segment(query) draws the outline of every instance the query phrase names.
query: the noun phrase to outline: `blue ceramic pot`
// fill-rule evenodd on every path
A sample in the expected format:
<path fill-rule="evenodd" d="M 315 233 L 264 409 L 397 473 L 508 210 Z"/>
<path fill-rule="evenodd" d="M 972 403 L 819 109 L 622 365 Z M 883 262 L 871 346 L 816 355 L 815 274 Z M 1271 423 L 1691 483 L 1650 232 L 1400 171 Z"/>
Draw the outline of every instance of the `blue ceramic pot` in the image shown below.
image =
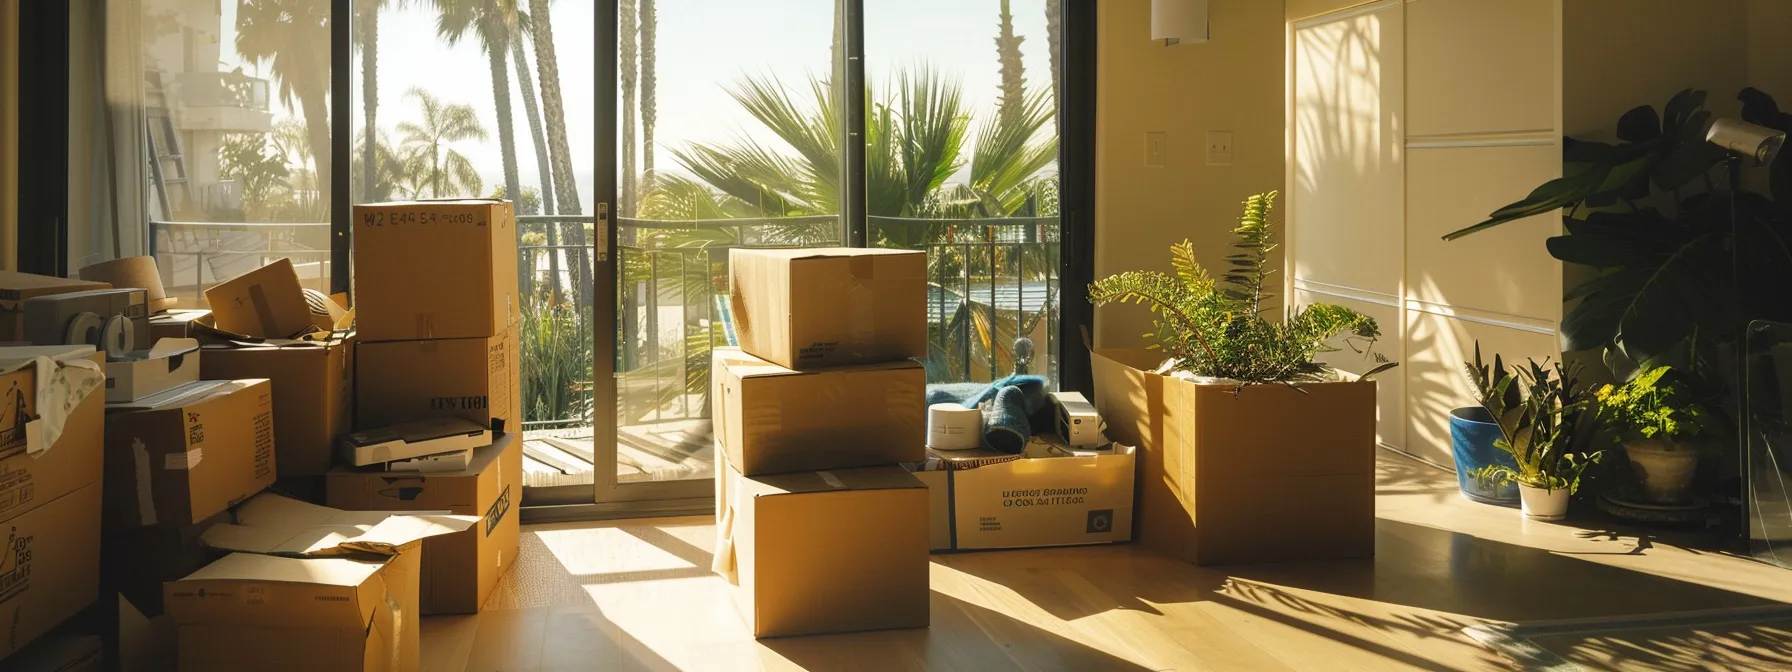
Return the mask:
<path fill-rule="evenodd" d="M 1451 411 L 1450 424 L 1454 462 L 1462 495 L 1471 501 L 1504 506 L 1518 506 L 1520 497 L 1516 483 L 1508 483 L 1501 486 L 1485 487 L 1470 473 L 1489 465 L 1502 465 L 1516 468 L 1516 463 L 1510 455 L 1496 448 L 1493 443 L 1501 437 L 1499 428 L 1485 409 L 1480 407 L 1464 407 Z"/>

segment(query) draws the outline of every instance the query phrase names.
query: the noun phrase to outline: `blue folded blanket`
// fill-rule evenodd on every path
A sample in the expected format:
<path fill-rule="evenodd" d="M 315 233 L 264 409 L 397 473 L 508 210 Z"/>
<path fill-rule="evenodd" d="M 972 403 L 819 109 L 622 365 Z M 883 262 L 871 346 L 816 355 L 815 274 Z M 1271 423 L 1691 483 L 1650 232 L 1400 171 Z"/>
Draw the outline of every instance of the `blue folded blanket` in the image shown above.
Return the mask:
<path fill-rule="evenodd" d="M 971 383 L 930 384 L 926 403 L 960 403 L 966 407 L 981 409 L 984 420 L 983 447 L 1011 454 L 1021 453 L 1034 433 L 1051 427 L 1049 392 L 1046 379 L 1040 376 L 1014 375 L 989 384 Z"/>

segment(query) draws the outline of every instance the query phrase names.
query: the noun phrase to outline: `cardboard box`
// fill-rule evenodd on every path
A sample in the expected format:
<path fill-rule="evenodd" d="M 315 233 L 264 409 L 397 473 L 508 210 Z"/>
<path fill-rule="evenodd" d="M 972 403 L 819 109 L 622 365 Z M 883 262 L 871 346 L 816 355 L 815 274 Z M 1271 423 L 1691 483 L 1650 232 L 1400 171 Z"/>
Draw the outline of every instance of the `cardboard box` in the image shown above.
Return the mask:
<path fill-rule="evenodd" d="M 341 442 L 343 458 L 350 466 L 365 467 L 453 452 L 461 452 L 489 445 L 492 441 L 491 430 L 480 424 L 460 417 L 442 417 L 404 423 L 387 427 L 360 431 L 349 434 Z"/>
<path fill-rule="evenodd" d="M 200 544 L 200 536 L 213 525 L 230 522 L 230 512 L 224 511 L 196 524 L 139 526 L 106 530 L 102 538 L 101 590 L 108 594 L 118 594 L 131 602 L 134 608 L 147 617 L 164 615 L 163 584 L 189 575 L 223 555 Z"/>
<path fill-rule="evenodd" d="M 188 671 L 261 670 L 402 671 L 418 669 L 420 661 L 418 595 L 422 543 L 426 538 L 468 530 L 479 519 L 465 516 L 407 516 L 382 513 L 345 512 L 266 494 L 236 509 L 237 524 L 215 525 L 202 536 L 202 542 L 217 549 L 235 551 L 189 576 L 165 585 L 165 603 L 176 624 L 180 667 Z"/>
<path fill-rule="evenodd" d="M 153 616 L 146 615 L 130 599 L 117 595 L 117 672 L 173 672 L 177 669 L 176 654 L 176 630 L 172 616 L 165 613 Z M 158 584 L 157 604 L 161 604 L 160 584 Z"/>
<path fill-rule="evenodd" d="M 136 402 L 133 410 L 109 413 L 106 419 L 106 507 L 110 522 L 119 528 L 141 525 L 186 525 L 201 521 L 249 498 L 274 482 L 276 464 L 271 385 L 265 378 L 233 381 L 204 381 L 184 386 Z"/>
<path fill-rule="evenodd" d="M 0 522 L 6 528 L 7 546 L 0 550 L 0 623 L 6 624 L 5 636 L 0 637 L 0 661 L 95 602 L 99 594 L 101 484 L 96 481 Z"/>
<path fill-rule="evenodd" d="M 927 627 L 929 621 L 928 492 L 925 485 L 900 466 L 891 466 L 747 477 L 725 464 L 718 464 L 718 543 L 714 567 L 736 586 L 735 601 L 755 638 L 887 629 Z"/>
<path fill-rule="evenodd" d="M 19 342 L 28 340 L 24 331 L 24 301 L 37 296 L 110 288 L 110 284 L 104 283 L 23 273 L 12 271 L 0 271 L 0 341 Z"/>
<path fill-rule="evenodd" d="M 211 310 L 174 310 L 163 313 L 151 315 L 149 322 L 149 334 L 152 342 L 165 338 L 192 338 L 196 336 L 191 325 L 198 321 L 211 319 Z"/>
<path fill-rule="evenodd" d="M 328 506 L 353 511 L 445 511 L 453 514 L 482 516 L 481 522 L 470 529 L 425 540 L 423 550 L 421 601 L 423 614 L 465 614 L 478 612 L 504 573 L 515 563 L 519 546 L 519 507 L 522 488 L 522 439 L 513 433 L 475 450 L 472 464 L 463 471 L 414 474 L 337 469 L 326 478 Z"/>
<path fill-rule="evenodd" d="M 65 632 L 42 638 L 4 661 L 8 672 L 103 672 L 107 669 L 104 643 L 98 635 Z"/>
<path fill-rule="evenodd" d="M 24 348 L 0 348 L 0 370 L 10 370 L 0 376 L 0 412 L 0 523 L 101 480 L 104 439 L 104 396 L 101 392 L 104 357 L 89 346 L 48 346 Z M 60 435 L 45 447 L 41 426 L 45 421 L 39 404 L 37 367 L 29 363 L 32 356 L 45 355 L 59 362 L 84 362 L 85 372 L 56 370 L 51 375 L 62 379 L 56 385 L 75 385 L 77 390 L 85 389 L 71 410 L 66 412 Z M 85 385 L 74 382 L 84 375 Z"/>
<path fill-rule="evenodd" d="M 268 379 L 272 385 L 277 472 L 280 478 L 324 474 L 330 470 L 336 441 L 350 431 L 353 407 L 355 333 L 336 334 L 324 341 L 291 341 L 250 344 L 207 345 L 203 351 L 200 375 L 207 380 Z"/>
<path fill-rule="evenodd" d="M 217 328 L 258 338 L 293 338 L 314 328 L 311 310 L 290 259 L 283 258 L 205 290 L 205 295 Z"/>
<path fill-rule="evenodd" d="M 462 417 L 500 431 L 519 431 L 521 423 L 518 332 L 514 324 L 497 336 L 465 339 L 364 342 L 357 347 L 355 429 L 372 429 L 418 420 L 441 417 Z"/>
<path fill-rule="evenodd" d="M 920 364 L 909 360 L 799 372 L 759 359 L 732 347 L 714 350 L 712 371 L 714 432 L 733 464 L 748 476 L 768 474 L 885 465 L 923 459 L 926 428 L 925 371 Z"/>
<path fill-rule="evenodd" d="M 495 336 L 519 320 L 517 231 L 511 202 L 473 199 L 368 204 L 353 206 L 358 329 L 366 341 L 477 338 Z"/>
<path fill-rule="evenodd" d="M 88 344 L 103 348 L 107 345 L 104 335 L 104 324 L 116 315 L 130 319 L 126 330 L 131 341 L 124 350 L 136 349 L 148 343 L 147 292 L 143 289 L 116 288 L 43 295 L 24 300 L 24 340 L 43 346 L 70 344 Z M 77 335 L 76 323 L 82 313 L 93 313 Z"/>
<path fill-rule="evenodd" d="M 934 549 L 972 550 L 1083 545 L 1126 542 L 1132 540 L 1135 450 L 1129 447 L 1117 447 L 1111 451 L 1055 457 L 1027 457 L 973 467 L 917 472 L 933 496 Z M 945 543 L 941 543 L 939 528 L 945 528 Z"/>
<path fill-rule="evenodd" d="M 1097 411 L 1108 423 L 1108 435 L 1119 443 L 1138 446 L 1140 459 L 1137 539 L 1142 545 L 1202 565 L 1370 557 L 1374 552 L 1374 525 L 1376 390 L 1373 380 L 1303 384 L 1300 390 L 1281 385 L 1203 385 L 1150 373 L 1163 356 L 1154 351 L 1098 350 L 1092 356 Z"/>
<path fill-rule="evenodd" d="M 926 256 L 924 252 L 873 248 L 743 249 L 730 250 L 730 290 L 734 327 L 741 350 L 790 369 L 801 369 L 884 362 L 928 356 L 926 310 Z"/>
<path fill-rule="evenodd" d="M 110 403 L 129 402 L 199 380 L 201 367 L 198 342 L 194 338 L 163 339 L 149 349 L 133 351 L 127 359 L 107 361 L 106 401 Z"/>

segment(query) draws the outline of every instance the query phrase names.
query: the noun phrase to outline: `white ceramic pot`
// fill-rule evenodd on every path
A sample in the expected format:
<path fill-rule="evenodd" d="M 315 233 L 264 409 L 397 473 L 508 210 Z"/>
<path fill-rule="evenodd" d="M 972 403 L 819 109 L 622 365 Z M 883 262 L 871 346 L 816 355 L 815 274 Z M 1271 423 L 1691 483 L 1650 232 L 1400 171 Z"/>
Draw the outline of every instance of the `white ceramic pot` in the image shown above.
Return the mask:
<path fill-rule="evenodd" d="M 1626 452 L 1637 478 L 1642 496 L 1646 503 L 1659 504 L 1683 504 L 1691 500 L 1691 484 L 1699 458 L 1698 452 L 1689 446 L 1676 446 L 1672 442 L 1663 440 L 1647 440 L 1624 443 Z"/>
<path fill-rule="evenodd" d="M 1570 491 L 1565 488 L 1557 488 L 1552 491 L 1520 483 L 1519 487 L 1522 511 L 1528 517 L 1539 520 L 1560 520 L 1566 517 L 1570 499 Z"/>

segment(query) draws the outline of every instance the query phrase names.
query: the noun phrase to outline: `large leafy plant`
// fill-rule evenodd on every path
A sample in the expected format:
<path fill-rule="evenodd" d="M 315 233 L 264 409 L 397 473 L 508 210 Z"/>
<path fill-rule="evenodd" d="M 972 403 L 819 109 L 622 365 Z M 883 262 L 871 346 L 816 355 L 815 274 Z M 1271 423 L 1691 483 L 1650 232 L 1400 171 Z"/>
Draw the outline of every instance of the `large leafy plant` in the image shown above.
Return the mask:
<path fill-rule="evenodd" d="M 1502 435 L 1493 445 L 1513 457 L 1516 467 L 1492 464 L 1470 473 L 1484 483 L 1518 483 L 1547 490 L 1566 489 L 1571 493 L 1577 490 L 1584 470 L 1601 459 L 1602 451 L 1587 450 L 1599 430 L 1600 406 L 1586 387 L 1579 383 L 1579 366 L 1566 366 L 1559 361 L 1550 366 L 1532 361 L 1510 374 L 1498 354 L 1491 366 L 1484 364 L 1477 342 L 1473 361 L 1464 365 L 1478 401 L 1494 420 Z"/>
<path fill-rule="evenodd" d="M 1541 185 L 1525 198 L 1494 211 L 1487 220 L 1444 236 L 1452 240 L 1527 217 L 1565 210 L 1564 233 L 1546 241 L 1550 254 L 1561 261 L 1593 268 L 1598 274 L 1569 290 L 1564 299 L 1575 302 L 1561 324 L 1567 351 L 1598 351 L 1615 379 L 1628 380 L 1646 361 L 1693 345 L 1679 364 L 1714 372 L 1708 363 L 1726 360 L 1745 322 L 1755 319 L 1792 320 L 1792 249 L 1792 152 L 1784 152 L 1766 170 L 1766 192 L 1728 189 L 1724 152 L 1704 140 L 1713 115 L 1705 108 L 1706 92 L 1686 89 L 1673 97 L 1660 114 L 1651 106 L 1634 107 L 1617 121 L 1617 144 L 1564 139 L 1566 176 Z M 1739 94 L 1744 121 L 1784 131 L 1792 130 L 1792 115 L 1781 111 L 1769 95 L 1748 87 Z"/>
<path fill-rule="evenodd" d="M 1346 333 L 1353 347 L 1373 356 L 1380 364 L 1365 374 L 1365 378 L 1395 365 L 1370 349 L 1379 332 L 1375 320 L 1347 308 L 1323 303 L 1290 310 L 1279 322 L 1265 318 L 1266 281 L 1272 275 L 1268 256 L 1277 249 L 1268 217 L 1277 194 L 1273 191 L 1246 199 L 1233 246 L 1238 251 L 1227 257 L 1229 271 L 1216 280 L 1197 262 L 1193 245 L 1186 240 L 1171 247 L 1172 274 L 1155 271 L 1129 271 L 1098 280 L 1089 286 L 1089 300 L 1096 305 L 1129 302 L 1144 305 L 1158 315 L 1154 347 L 1171 355 L 1166 367 L 1200 376 L 1235 380 L 1246 384 L 1315 382 L 1327 379 L 1331 370 L 1313 360 L 1318 353 L 1338 350 L 1328 342 Z"/>

